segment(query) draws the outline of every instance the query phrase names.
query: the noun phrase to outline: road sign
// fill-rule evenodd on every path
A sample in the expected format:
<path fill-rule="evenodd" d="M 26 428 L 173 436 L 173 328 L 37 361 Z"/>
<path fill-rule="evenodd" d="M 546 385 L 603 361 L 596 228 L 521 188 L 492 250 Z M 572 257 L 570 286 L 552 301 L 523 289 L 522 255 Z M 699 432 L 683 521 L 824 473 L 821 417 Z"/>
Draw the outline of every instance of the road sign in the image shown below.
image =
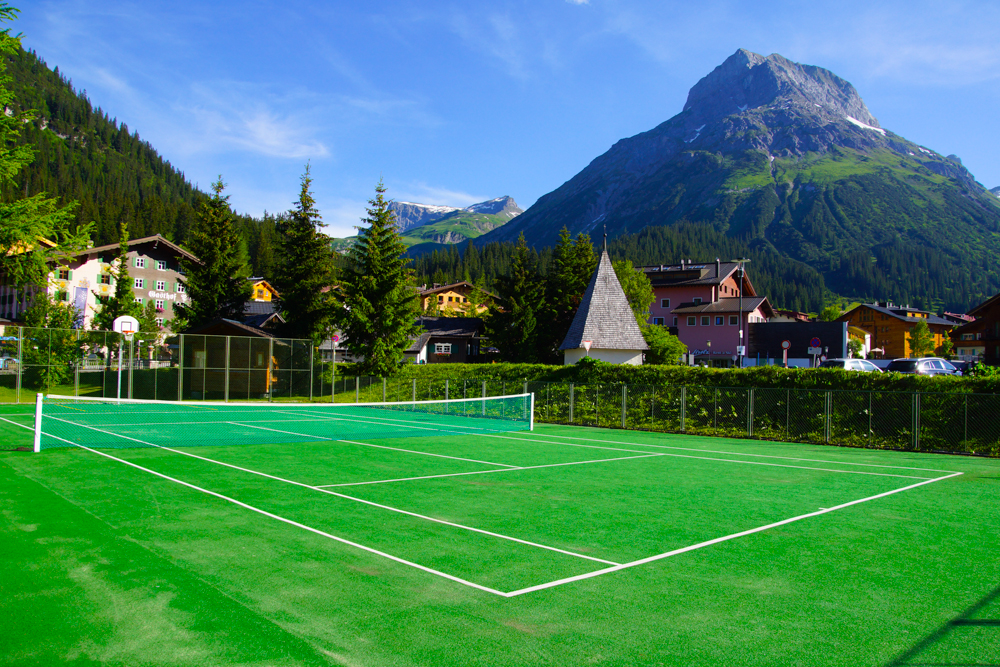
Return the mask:
<path fill-rule="evenodd" d="M 744 356 L 746 353 L 746 347 L 742 345 L 738 345 L 740 346 L 737 346 L 737 355 L 740 356 Z"/>
<path fill-rule="evenodd" d="M 807 351 L 809 355 L 819 355 L 823 353 L 823 351 L 821 347 L 809 347 Z"/>
<path fill-rule="evenodd" d="M 787 350 L 790 348 L 791 344 L 789 340 L 786 340 L 782 341 L 781 346 L 783 350 Z"/>
<path fill-rule="evenodd" d="M 333 342 L 335 343 L 340 341 L 340 336 L 335 334 L 331 337 Z"/>
<path fill-rule="evenodd" d="M 589 351 L 592 345 L 592 341 L 582 341 L 586 352 L 589 353 Z"/>
<path fill-rule="evenodd" d="M 810 347 L 821 347 L 821 342 L 820 338 L 816 337 L 813 337 L 810 342 Z"/>

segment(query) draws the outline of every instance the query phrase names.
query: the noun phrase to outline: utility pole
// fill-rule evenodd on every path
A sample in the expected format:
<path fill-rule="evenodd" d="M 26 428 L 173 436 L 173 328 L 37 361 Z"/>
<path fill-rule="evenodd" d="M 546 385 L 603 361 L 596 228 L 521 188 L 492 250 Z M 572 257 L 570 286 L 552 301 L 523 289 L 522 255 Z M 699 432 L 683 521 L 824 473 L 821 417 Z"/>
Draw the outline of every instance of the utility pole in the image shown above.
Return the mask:
<path fill-rule="evenodd" d="M 743 319 L 743 297 L 745 269 L 745 264 L 752 260 L 745 258 L 732 260 L 738 264 L 738 270 L 737 274 L 739 278 L 738 291 L 739 289 L 739 339 L 737 352 L 738 354 L 738 367 L 742 368 L 744 359 L 746 352 Z"/>

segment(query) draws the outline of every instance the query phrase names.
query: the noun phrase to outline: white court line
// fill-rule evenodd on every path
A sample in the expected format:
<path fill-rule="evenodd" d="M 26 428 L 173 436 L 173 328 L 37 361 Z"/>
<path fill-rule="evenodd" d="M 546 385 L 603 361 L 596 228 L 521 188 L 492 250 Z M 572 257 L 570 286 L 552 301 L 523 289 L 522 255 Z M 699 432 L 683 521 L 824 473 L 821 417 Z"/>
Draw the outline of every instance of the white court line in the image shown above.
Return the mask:
<path fill-rule="evenodd" d="M 727 541 L 761 532 L 863 503 L 964 474 L 956 472 L 949 475 L 924 481 L 904 487 L 846 503 L 811 513 L 801 515 L 759 527 L 735 533 L 649 557 L 584 574 L 553 581 L 504 593 L 504 596 L 509 598 L 574 582 L 596 577 L 629 568 L 639 566 Z"/>
<path fill-rule="evenodd" d="M 592 442 L 597 442 L 609 444 L 622 444 L 632 446 L 643 446 L 677 450 L 751 457 L 760 458 L 769 458 L 793 461 L 828 463 L 844 465 L 919 471 L 929 472 L 950 473 L 955 471 L 903 466 L 896 466 L 880 464 L 848 462 L 835 461 L 787 456 L 768 455 L 745 452 L 733 452 L 655 444 L 603 440 L 553 434 L 535 434 L 539 437 L 551 437 Z M 674 435 L 684 435 L 682 434 L 670 434 Z M 701 436 L 689 436 L 693 437 L 703 437 Z"/>
<path fill-rule="evenodd" d="M 334 535 L 242 502 L 230 497 L 169 476 L 117 457 L 73 442 L 57 436 L 44 434 L 67 443 L 89 452 L 124 464 L 142 471 L 231 503 L 262 515 L 329 539 L 422 571 L 486 592 L 503 597 L 508 597 L 506 593 L 421 565 Z"/>
<path fill-rule="evenodd" d="M 503 592 L 473 583 L 462 579 L 323 532 L 222 495 L 167 476 L 127 461 L 55 436 L 50 436 L 94 453 L 220 498 L 259 513 L 334 540 L 415 568 L 473 588 L 507 598 L 518 596 L 612 573 L 621 570 L 642 565 L 760 532 L 881 498 L 961 475 L 960 471 L 945 476 L 922 481 L 908 486 L 801 515 L 756 528 L 728 535 L 660 554 L 584 574 L 557 580 L 508 592 Z M 34 430 L 29 427 L 10 422 L 29 430 Z"/>
<path fill-rule="evenodd" d="M 648 453 L 636 456 L 568 462 L 562 463 L 518 467 L 495 470 L 489 470 L 465 472 L 414 477 L 360 482 L 318 485 L 314 488 L 325 488 L 369 485 L 451 477 L 509 472 L 515 471 L 598 463 L 661 456 L 661 453 Z"/>
<path fill-rule="evenodd" d="M 927 480 L 932 478 L 908 475 L 901 475 L 863 471 L 845 470 L 763 462 L 727 459 L 660 452 L 665 456 L 740 464 L 810 470 L 843 474 L 851 474 L 890 477 L 894 478 Z M 493 433 L 481 433 L 481 437 L 516 440 L 524 442 L 551 444 L 566 446 L 636 453 L 645 453 L 649 450 L 637 450 L 543 440 L 539 439 L 548 436 L 536 435 L 531 438 L 518 437 Z M 337 418 L 338 420 L 353 421 L 364 423 L 374 423 L 365 420 L 355 419 Z M 662 446 L 663 448 L 680 449 L 687 451 L 707 451 L 698 449 L 677 448 Z M 604 442 L 610 444 L 634 444 L 611 441 L 603 441 L 593 440 L 597 442 Z M 838 464 L 834 461 L 814 461 L 818 462 Z M 719 452 L 736 456 L 741 454 L 725 452 Z M 647 446 L 658 447 L 655 445 L 644 445 L 636 443 L 637 446 Z M 939 471 L 927 470 L 933 472 L 952 472 L 950 471 Z M 387 418 L 386 421 L 400 421 Z M 442 428 L 437 431 L 448 432 Z M 787 460 L 799 460 L 793 458 Z M 575 439 L 588 440 L 582 438 Z"/>
<path fill-rule="evenodd" d="M 447 521 L 359 498 L 339 493 L 322 488 L 283 478 L 240 466 L 212 459 L 169 447 L 157 445 L 128 436 L 116 434 L 89 426 L 82 425 L 86 428 L 127 439 L 159 449 L 267 478 L 316 491 L 329 495 L 424 520 L 521 544 L 587 560 L 609 564 L 616 564 L 615 562 L 569 551 L 490 531 Z M 51 418 L 71 424 L 73 423 L 50 415 Z"/>
<path fill-rule="evenodd" d="M 517 468 L 512 465 L 478 460 L 410 450 L 380 445 L 370 445 L 367 443 L 356 442 L 351 440 L 339 439 L 338 442 L 346 442 L 351 444 L 391 450 L 434 457 L 450 459 L 509 468 Z M 245 424 L 241 422 L 226 422 L 235 425 L 243 425 L 252 428 L 276 432 L 296 436 L 317 438 L 326 441 L 331 441 L 330 437 L 311 435 Z"/>

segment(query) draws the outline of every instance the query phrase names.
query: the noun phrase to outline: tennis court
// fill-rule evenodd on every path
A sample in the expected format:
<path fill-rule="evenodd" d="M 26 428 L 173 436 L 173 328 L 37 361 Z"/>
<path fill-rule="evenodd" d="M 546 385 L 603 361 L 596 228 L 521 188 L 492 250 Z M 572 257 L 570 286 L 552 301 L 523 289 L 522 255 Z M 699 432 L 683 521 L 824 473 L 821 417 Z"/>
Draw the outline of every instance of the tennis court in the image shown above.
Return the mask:
<path fill-rule="evenodd" d="M 6 664 L 28 663 L 48 650 L 136 665 L 135 651 L 151 664 L 191 664 L 174 656 L 203 652 L 207 664 L 918 664 L 935 650 L 939 660 L 998 661 L 998 628 L 987 623 L 965 625 L 965 638 L 940 628 L 973 607 L 995 620 L 998 564 L 998 461 L 986 460 L 531 424 L 525 397 L 405 405 L 356 406 L 110 403 L 69 400 L 46 403 L 41 453 L 3 452 L 7 481 L 8 525 L 36 525 L 35 531 L 8 528 L 20 572 L 10 606 L 17 619 Z M 76 619 L 82 632 L 121 607 L 123 594 L 139 613 L 126 637 L 80 638 L 75 631 L 38 643 L 37 618 L 53 623 L 51 606 Z M 0 409 L 4 437 L 31 446 L 34 413 L 28 406 Z M 81 573 L 58 562 L 87 560 L 93 549 L 130 552 L 100 557 Z M 157 585 L 130 573 L 155 569 Z M 33 552 L 56 571 L 45 575 Z M 48 522 L 57 535 L 35 535 Z M 129 579 L 108 591 L 108 580 Z"/>

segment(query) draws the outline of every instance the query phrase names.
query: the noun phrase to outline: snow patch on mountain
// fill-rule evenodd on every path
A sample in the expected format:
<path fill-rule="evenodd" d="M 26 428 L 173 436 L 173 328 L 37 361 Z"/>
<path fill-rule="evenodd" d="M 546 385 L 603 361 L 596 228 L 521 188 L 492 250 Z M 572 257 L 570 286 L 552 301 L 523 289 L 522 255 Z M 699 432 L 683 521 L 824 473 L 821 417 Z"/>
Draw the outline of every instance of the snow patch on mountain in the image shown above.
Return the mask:
<path fill-rule="evenodd" d="M 845 119 L 849 122 L 859 127 L 866 129 L 872 130 L 879 133 L 884 136 L 886 135 L 886 131 L 884 129 L 872 126 L 861 121 L 851 116 L 845 116 Z"/>

